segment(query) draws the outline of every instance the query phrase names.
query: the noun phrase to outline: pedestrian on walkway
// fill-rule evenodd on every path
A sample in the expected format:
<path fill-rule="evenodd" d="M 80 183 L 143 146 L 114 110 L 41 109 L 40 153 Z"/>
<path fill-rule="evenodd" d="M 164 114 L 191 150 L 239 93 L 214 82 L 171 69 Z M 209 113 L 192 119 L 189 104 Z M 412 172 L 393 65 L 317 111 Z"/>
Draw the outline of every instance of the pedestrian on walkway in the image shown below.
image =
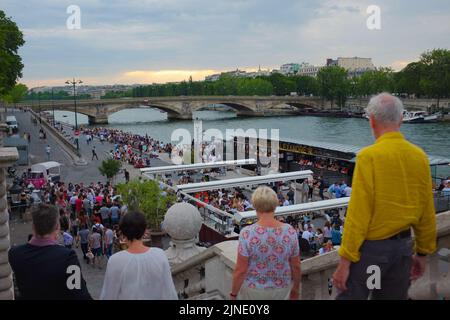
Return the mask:
<path fill-rule="evenodd" d="M 130 179 L 130 175 L 128 171 L 125 169 L 124 170 L 124 174 L 126 182 L 127 183 L 128 183 Z"/>
<path fill-rule="evenodd" d="M 67 229 L 65 230 L 64 230 L 62 234 L 64 245 L 66 248 L 71 249 L 72 249 L 73 244 L 74 240 L 73 236 L 69 233 Z"/>
<path fill-rule="evenodd" d="M 112 256 L 114 237 L 114 233 L 112 229 L 107 226 L 105 226 L 104 237 L 104 250 L 106 258 L 108 259 Z"/>
<path fill-rule="evenodd" d="M 108 261 L 106 272 L 100 297 L 101 300 L 140 300 L 144 299 L 149 300 L 175 300 L 178 298 L 171 274 L 169 263 L 166 255 L 163 250 L 154 247 L 150 248 L 145 246 L 142 241 L 147 225 L 145 217 L 142 213 L 134 212 L 130 212 L 121 220 L 119 228 L 127 244 L 127 250 L 123 250 L 112 255 Z"/>
<path fill-rule="evenodd" d="M 101 268 L 101 264 L 103 252 L 102 247 L 102 231 L 94 227 L 93 230 L 92 234 L 90 236 L 89 243 L 90 241 L 89 246 L 94 256 L 93 262 L 93 266 L 95 269 L 96 265 L 100 270 Z"/>
<path fill-rule="evenodd" d="M 437 246 L 436 215 L 434 205 L 429 160 L 424 151 L 406 140 L 399 129 L 402 123 L 403 105 L 400 99 L 383 92 L 370 100 L 366 110 L 373 135 L 376 140 L 374 144 L 361 150 L 357 156 L 353 179 L 353 189 L 348 207 L 341 245 L 338 252 L 341 257 L 340 262 L 333 276 L 333 283 L 338 289 L 337 300 L 350 299 L 366 300 L 370 297 L 375 300 L 393 300 L 408 299 L 408 292 L 411 282 L 423 276 L 426 267 L 427 257 L 435 251 Z M 373 265 L 378 266 L 379 288 L 371 290 L 368 285 L 372 276 L 367 267 Z M 414 238 L 410 237 L 412 228 L 414 233 Z"/>
<path fill-rule="evenodd" d="M 301 203 L 304 203 L 308 201 L 309 188 L 308 179 L 304 179 L 301 185 Z"/>
<path fill-rule="evenodd" d="M 92 151 L 92 159 L 93 161 L 95 157 L 97 161 L 98 160 L 98 156 L 97 155 L 95 146 L 93 146 Z"/>
<path fill-rule="evenodd" d="M 79 243 L 83 254 L 83 258 L 87 264 L 88 262 L 89 264 L 89 260 L 87 256 L 86 255 L 88 251 L 89 239 L 90 232 L 86 225 L 87 224 L 82 224 L 81 228 L 77 235 L 77 243 Z"/>
<path fill-rule="evenodd" d="M 322 176 L 319 176 L 318 182 L 317 183 L 319 190 L 319 195 L 322 201 L 323 199 L 324 201 L 324 187 L 325 189 L 324 181 Z"/>
<path fill-rule="evenodd" d="M 78 288 L 68 288 L 67 283 L 71 282 L 71 274 L 67 272 L 69 267 L 80 266 L 76 253 L 72 250 L 58 244 L 57 238 L 60 231 L 59 214 L 57 208 L 51 205 L 39 204 L 37 208 L 31 213 L 32 217 L 32 224 L 33 236 L 27 244 L 13 247 L 8 251 L 9 262 L 16 278 L 16 282 L 21 299 L 26 300 L 77 300 L 92 299 L 89 293 L 84 279 L 82 273 L 79 273 Z"/>
<path fill-rule="evenodd" d="M 48 144 L 45 149 L 47 156 L 47 160 L 50 161 L 50 158 L 51 148 Z"/>

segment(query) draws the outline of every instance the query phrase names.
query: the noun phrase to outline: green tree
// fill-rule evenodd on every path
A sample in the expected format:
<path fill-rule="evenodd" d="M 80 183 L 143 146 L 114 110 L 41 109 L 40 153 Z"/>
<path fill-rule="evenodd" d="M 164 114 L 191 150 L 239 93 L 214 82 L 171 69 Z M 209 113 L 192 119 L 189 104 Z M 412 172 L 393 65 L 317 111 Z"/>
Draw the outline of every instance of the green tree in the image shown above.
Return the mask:
<path fill-rule="evenodd" d="M 26 85 L 22 84 L 17 84 L 4 96 L 4 100 L 9 103 L 13 104 L 15 108 L 17 103 L 21 102 L 26 96 L 28 89 Z"/>
<path fill-rule="evenodd" d="M 6 16 L 4 12 L 0 10 L 0 96 L 2 96 L 13 88 L 18 78 L 22 77 L 22 72 L 23 66 L 21 57 L 18 54 L 18 49 L 25 43 L 22 32 L 20 31 L 15 22 Z"/>
<path fill-rule="evenodd" d="M 442 97 L 450 96 L 450 50 L 444 49 L 434 49 L 434 50 L 425 52 L 421 56 L 420 63 L 424 66 L 423 71 L 423 76 L 420 81 L 420 85 L 428 96 L 433 97 L 437 99 L 437 108 L 439 108 L 439 102 Z"/>
<path fill-rule="evenodd" d="M 255 78 L 257 79 L 245 78 L 237 79 L 237 95 L 246 96 L 255 95 L 259 95 L 263 96 L 267 95 L 271 95 L 273 91 L 273 85 L 268 81 L 263 79 Z"/>
<path fill-rule="evenodd" d="M 288 95 L 292 92 L 296 92 L 296 84 L 294 80 L 289 77 L 283 75 L 278 73 L 274 73 L 269 76 L 268 79 L 271 83 L 273 87 L 273 94 L 276 95 L 281 96 Z"/>
<path fill-rule="evenodd" d="M 176 196 L 171 193 L 163 192 L 156 181 L 152 180 L 147 181 L 133 180 L 126 184 L 120 184 L 116 186 L 118 192 L 121 196 L 123 202 L 127 205 L 129 210 L 140 210 L 146 217 L 148 227 L 153 231 L 160 231 L 162 221 L 167 210 L 176 200 Z"/>
<path fill-rule="evenodd" d="M 360 76 L 355 78 L 354 94 L 359 97 L 365 97 L 385 91 L 391 92 L 394 91 L 394 78 L 392 69 L 388 68 L 379 68 L 381 69 L 368 71 L 364 73 Z"/>
<path fill-rule="evenodd" d="M 319 91 L 319 87 L 317 79 L 313 77 L 309 76 L 297 76 L 292 79 L 296 82 L 296 90 L 299 95 L 318 95 Z"/>
<path fill-rule="evenodd" d="M 319 85 L 319 91 L 320 95 L 331 102 L 332 109 L 336 100 L 338 105 L 342 109 L 345 104 L 346 99 L 351 90 L 350 82 L 348 78 L 346 70 L 344 68 L 337 66 L 328 66 L 321 69 L 318 73 L 317 78 Z"/>
<path fill-rule="evenodd" d="M 108 179 L 108 181 L 112 182 L 114 178 L 119 172 L 121 168 L 121 162 L 114 159 L 107 159 L 103 161 L 102 160 L 101 166 L 97 169 L 99 169 L 100 173 Z"/>
<path fill-rule="evenodd" d="M 413 94 L 419 96 L 423 94 L 423 90 L 420 86 L 420 82 L 423 75 L 423 71 L 424 67 L 421 63 L 417 62 L 413 62 L 408 64 L 405 68 L 395 74 L 394 73 L 394 77 L 395 91 L 400 94 L 406 93 L 407 94 Z"/>

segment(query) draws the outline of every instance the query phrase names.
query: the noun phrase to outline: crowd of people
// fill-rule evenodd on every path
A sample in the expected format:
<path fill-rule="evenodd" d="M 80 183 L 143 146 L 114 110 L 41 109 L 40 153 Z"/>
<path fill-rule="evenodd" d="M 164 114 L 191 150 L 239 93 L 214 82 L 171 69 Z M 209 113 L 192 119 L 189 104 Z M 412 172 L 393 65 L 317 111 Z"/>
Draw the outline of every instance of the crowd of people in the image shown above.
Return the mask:
<path fill-rule="evenodd" d="M 42 197 L 39 202 L 57 207 L 60 218 L 61 233 L 59 235 L 57 241 L 68 248 L 80 247 L 83 253 L 83 257 L 86 263 L 101 268 L 105 257 L 108 258 L 112 255 L 113 249 L 113 245 L 118 240 L 118 228 L 119 220 L 127 210 L 127 206 L 121 204 L 120 197 L 116 195 L 116 190 L 108 183 L 105 184 L 100 182 L 87 184 L 82 183 L 76 184 L 60 182 L 48 182 L 41 190 Z M 37 204 L 36 199 L 27 198 L 24 192 L 21 202 L 23 207 Z"/>
<path fill-rule="evenodd" d="M 446 197 L 450 197 L 450 176 L 445 179 L 442 179 L 440 184 L 439 185 L 436 189 L 442 196 Z"/>
<path fill-rule="evenodd" d="M 234 190 L 230 191 L 223 189 L 208 191 L 199 192 L 195 193 L 194 197 L 202 202 L 224 211 L 232 213 L 240 212 L 250 210 L 252 210 L 252 206 L 244 192 L 241 188 L 234 188 Z M 196 204 L 200 209 L 204 206 L 201 204 Z"/>
<path fill-rule="evenodd" d="M 109 155 L 113 159 L 125 162 L 137 168 L 150 167 L 150 158 L 157 158 L 159 153 L 171 153 L 173 147 L 171 143 L 165 143 L 147 135 L 143 136 L 122 131 L 122 130 L 107 128 L 84 128 L 82 132 L 86 138 L 86 143 L 89 145 L 95 137 L 102 143 L 108 142 L 114 145 Z"/>
<path fill-rule="evenodd" d="M 344 181 L 340 182 L 337 182 L 330 185 L 328 189 L 328 193 L 334 198 L 349 197 L 351 196 L 352 189 L 350 185 L 349 185 Z"/>
<path fill-rule="evenodd" d="M 324 160 L 318 159 L 314 160 L 305 158 L 298 161 L 299 165 L 303 167 L 313 167 L 317 169 L 325 169 L 329 171 L 338 172 L 339 172 L 343 174 L 349 174 L 349 167 L 343 164 L 338 161 L 330 160 L 332 159 Z"/>

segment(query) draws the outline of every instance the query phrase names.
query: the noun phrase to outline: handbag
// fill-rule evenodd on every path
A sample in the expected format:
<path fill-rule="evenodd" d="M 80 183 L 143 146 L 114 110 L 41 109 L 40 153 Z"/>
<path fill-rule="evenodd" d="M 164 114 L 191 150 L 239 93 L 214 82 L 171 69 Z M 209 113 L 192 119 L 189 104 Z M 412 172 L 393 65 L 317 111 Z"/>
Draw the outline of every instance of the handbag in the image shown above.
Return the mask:
<path fill-rule="evenodd" d="M 86 254 L 86 257 L 91 260 L 94 258 L 94 255 L 90 249 Z"/>

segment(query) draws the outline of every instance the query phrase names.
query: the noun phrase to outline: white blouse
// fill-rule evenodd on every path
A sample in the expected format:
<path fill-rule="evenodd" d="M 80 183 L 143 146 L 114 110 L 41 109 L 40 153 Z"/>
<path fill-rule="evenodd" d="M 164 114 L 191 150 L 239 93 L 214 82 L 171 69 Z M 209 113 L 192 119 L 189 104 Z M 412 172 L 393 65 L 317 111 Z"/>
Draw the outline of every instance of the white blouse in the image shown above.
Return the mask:
<path fill-rule="evenodd" d="M 169 263 L 164 251 L 158 248 L 150 248 L 147 252 L 139 254 L 130 253 L 126 250 L 118 252 L 111 256 L 108 262 L 102 290 L 100 297 L 101 300 L 177 300 L 178 298 L 172 278 Z"/>

